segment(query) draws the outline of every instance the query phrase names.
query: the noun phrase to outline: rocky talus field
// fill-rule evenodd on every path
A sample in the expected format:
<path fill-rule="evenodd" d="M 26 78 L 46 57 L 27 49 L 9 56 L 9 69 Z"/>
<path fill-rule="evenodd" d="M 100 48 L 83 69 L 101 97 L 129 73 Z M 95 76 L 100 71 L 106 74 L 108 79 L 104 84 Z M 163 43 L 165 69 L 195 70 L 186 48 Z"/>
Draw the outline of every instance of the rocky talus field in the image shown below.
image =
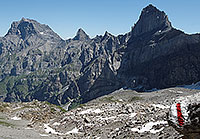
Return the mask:
<path fill-rule="evenodd" d="M 113 138 L 131 138 L 129 139 L 138 138 L 156 138 L 163 139 L 167 138 L 171 139 L 176 138 L 181 138 L 184 136 L 177 132 L 174 128 L 168 125 L 167 118 L 167 114 L 172 103 L 175 103 L 178 98 L 194 94 L 199 93 L 199 90 L 189 89 L 179 87 L 166 89 L 149 92 L 138 92 L 127 89 L 120 89 L 110 94 L 80 105 L 75 108 L 68 111 L 65 110 L 61 107 L 45 102 L 36 101 L 24 103 L 1 103 L 0 107 L 1 112 L 0 125 L 0 138 L 18 138 L 22 139 L 29 138 L 53 138 L 57 139 L 90 138 L 102 139 Z"/>

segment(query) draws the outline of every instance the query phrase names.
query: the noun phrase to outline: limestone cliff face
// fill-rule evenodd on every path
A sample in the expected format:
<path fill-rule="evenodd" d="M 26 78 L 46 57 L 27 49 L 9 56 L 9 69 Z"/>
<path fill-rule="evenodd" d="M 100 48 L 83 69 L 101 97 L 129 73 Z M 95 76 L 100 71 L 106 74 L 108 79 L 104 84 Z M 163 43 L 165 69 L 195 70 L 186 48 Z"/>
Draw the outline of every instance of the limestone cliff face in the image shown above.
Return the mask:
<path fill-rule="evenodd" d="M 2 100 L 11 102 L 16 101 L 30 101 L 34 99 L 45 100 L 55 104 L 63 104 L 74 101 L 79 101 L 86 102 L 94 98 L 110 93 L 115 90 L 125 86 L 136 90 L 143 91 L 154 88 L 164 88 L 184 84 L 190 84 L 200 80 L 200 56 L 198 52 L 200 48 L 200 34 L 188 35 L 172 27 L 165 13 L 150 5 L 143 9 L 140 18 L 129 33 L 122 35 L 114 36 L 106 31 L 104 35 L 97 36 L 91 39 L 82 29 L 79 29 L 76 35 L 73 39 L 63 40 L 50 28 L 47 25 L 41 24 L 34 20 L 24 18 L 19 21 L 12 23 L 11 27 L 6 35 L 0 39 L 0 95 Z"/>

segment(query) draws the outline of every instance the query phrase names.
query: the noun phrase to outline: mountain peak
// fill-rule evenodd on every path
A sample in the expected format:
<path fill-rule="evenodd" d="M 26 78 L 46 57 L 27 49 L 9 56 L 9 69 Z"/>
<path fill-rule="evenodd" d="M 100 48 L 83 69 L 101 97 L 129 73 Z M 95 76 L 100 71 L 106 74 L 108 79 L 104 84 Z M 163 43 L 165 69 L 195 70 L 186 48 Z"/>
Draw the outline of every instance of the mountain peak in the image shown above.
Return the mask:
<path fill-rule="evenodd" d="M 143 12 L 150 11 L 148 12 L 155 11 L 159 11 L 156 7 L 151 4 L 149 4 L 149 5 L 144 8 L 143 7 Z"/>
<path fill-rule="evenodd" d="M 106 31 L 104 35 L 105 36 L 112 36 L 112 34 L 107 31 Z"/>
<path fill-rule="evenodd" d="M 77 32 L 75 38 L 74 36 L 73 40 L 89 40 L 90 38 L 89 37 L 82 28 L 79 28 Z"/>
<path fill-rule="evenodd" d="M 22 17 L 20 21 L 21 22 L 31 22 L 31 19 L 26 18 Z"/>
<path fill-rule="evenodd" d="M 20 21 L 16 21 L 11 24 L 11 27 L 6 35 L 6 36 L 9 35 L 17 35 L 21 36 L 22 39 L 24 39 L 28 36 L 32 34 L 36 34 L 37 31 L 36 30 L 34 24 L 36 21 L 28 19 L 27 19 L 23 17 Z"/>
<path fill-rule="evenodd" d="M 24 40 L 30 36 L 35 35 L 43 35 L 43 38 L 47 39 L 52 38 L 52 36 L 57 39 L 60 40 L 61 38 L 54 32 L 53 31 L 48 25 L 42 24 L 41 24 L 35 20 L 31 19 L 28 19 L 23 17 L 20 21 L 14 21 L 11 25 L 11 27 L 6 35 L 7 36 L 12 35 L 16 35 L 23 39 Z"/>
<path fill-rule="evenodd" d="M 133 28 L 132 33 L 134 36 L 141 35 L 141 34 L 155 30 L 160 30 L 171 29 L 172 27 L 170 21 L 168 19 L 167 14 L 166 16 L 165 12 L 161 11 L 151 4 L 150 4 L 142 10 L 141 14 L 137 23 L 135 24 Z"/>

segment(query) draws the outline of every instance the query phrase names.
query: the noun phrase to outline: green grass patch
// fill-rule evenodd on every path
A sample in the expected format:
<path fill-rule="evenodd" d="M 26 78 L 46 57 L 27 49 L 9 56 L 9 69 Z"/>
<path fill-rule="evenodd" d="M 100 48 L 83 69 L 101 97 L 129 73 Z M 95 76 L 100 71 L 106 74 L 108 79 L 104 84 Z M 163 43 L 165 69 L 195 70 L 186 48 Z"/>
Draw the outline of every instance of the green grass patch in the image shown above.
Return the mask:
<path fill-rule="evenodd" d="M 68 109 L 71 110 L 79 107 L 80 105 L 80 103 L 78 102 L 72 102 L 72 103 L 69 107 Z"/>
<path fill-rule="evenodd" d="M 142 97 L 136 96 L 135 96 L 131 98 L 127 101 L 131 102 L 135 101 L 142 100 Z"/>
<path fill-rule="evenodd" d="M 112 99 L 115 97 L 111 96 L 107 96 L 109 97 L 104 97 L 100 100 L 102 101 L 107 102 L 116 102 L 116 100 Z"/>
<path fill-rule="evenodd" d="M 65 109 L 60 106 L 52 104 L 47 101 L 44 102 L 44 103 L 50 106 L 52 112 L 55 112 L 57 110 L 54 108 L 57 108 L 61 110 L 61 112 L 67 112 Z"/>

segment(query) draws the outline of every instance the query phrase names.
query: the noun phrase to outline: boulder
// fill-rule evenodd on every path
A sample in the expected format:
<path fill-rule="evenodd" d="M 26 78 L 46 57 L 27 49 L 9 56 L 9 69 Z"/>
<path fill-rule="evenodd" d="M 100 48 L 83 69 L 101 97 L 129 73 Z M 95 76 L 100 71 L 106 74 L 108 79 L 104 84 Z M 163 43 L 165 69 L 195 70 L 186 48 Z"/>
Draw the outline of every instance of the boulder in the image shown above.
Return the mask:
<path fill-rule="evenodd" d="M 174 104 L 172 104 L 169 110 L 168 115 L 168 123 L 173 127 L 179 132 L 184 135 L 184 138 L 188 138 L 195 139 L 200 138 L 200 93 L 198 93 L 192 96 L 182 97 L 176 100 Z"/>

